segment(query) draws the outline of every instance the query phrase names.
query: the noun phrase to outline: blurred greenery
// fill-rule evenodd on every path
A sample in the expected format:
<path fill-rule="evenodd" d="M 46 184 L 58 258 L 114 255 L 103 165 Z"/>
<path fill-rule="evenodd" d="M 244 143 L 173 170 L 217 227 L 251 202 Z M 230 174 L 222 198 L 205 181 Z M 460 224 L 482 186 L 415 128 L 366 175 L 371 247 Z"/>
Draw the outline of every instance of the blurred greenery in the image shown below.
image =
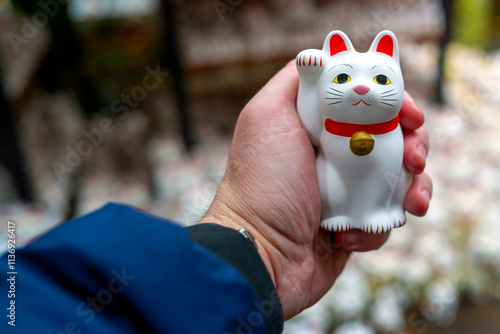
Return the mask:
<path fill-rule="evenodd" d="M 489 49 L 492 35 L 492 22 L 494 15 L 495 2 L 492 0 L 454 0 L 453 25 L 454 39 L 468 46 Z"/>

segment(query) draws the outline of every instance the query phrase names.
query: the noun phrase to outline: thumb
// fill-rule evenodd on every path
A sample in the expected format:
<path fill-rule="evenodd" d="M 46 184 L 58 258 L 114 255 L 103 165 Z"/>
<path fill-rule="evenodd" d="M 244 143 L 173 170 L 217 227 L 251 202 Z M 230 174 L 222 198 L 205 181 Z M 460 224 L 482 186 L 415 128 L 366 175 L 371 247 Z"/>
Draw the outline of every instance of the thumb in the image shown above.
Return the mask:
<path fill-rule="evenodd" d="M 253 107 L 260 108 L 264 108 L 268 110 L 276 110 L 272 107 L 279 107 L 277 111 L 281 111 L 283 109 L 296 111 L 295 107 L 299 83 L 299 76 L 295 65 L 295 61 L 290 61 L 273 77 L 265 85 L 256 95 L 251 102 L 259 104 Z"/>

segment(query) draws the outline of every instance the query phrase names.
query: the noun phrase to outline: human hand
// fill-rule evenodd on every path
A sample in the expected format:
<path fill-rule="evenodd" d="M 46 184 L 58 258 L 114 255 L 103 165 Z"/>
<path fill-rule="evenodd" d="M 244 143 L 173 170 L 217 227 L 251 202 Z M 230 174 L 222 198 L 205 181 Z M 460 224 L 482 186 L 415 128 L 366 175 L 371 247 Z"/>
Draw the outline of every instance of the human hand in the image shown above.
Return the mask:
<path fill-rule="evenodd" d="M 290 62 L 263 87 L 242 111 L 237 122 L 226 172 L 212 204 L 199 223 L 211 222 L 236 229 L 244 228 L 253 234 L 258 245 L 259 252 L 269 272 L 278 292 L 287 320 L 316 302 L 327 292 L 343 269 L 351 251 L 366 251 L 379 248 L 387 239 L 390 234 L 369 234 L 356 230 L 339 233 L 326 232 L 320 228 L 321 205 L 314 149 L 300 123 L 296 108 L 296 102 L 299 80 L 294 62 Z M 427 132 L 421 127 L 425 118 L 409 95 L 405 94 L 400 120 L 405 139 L 404 165 L 414 176 L 413 183 L 408 192 L 405 202 L 406 210 L 416 215 L 424 215 L 427 210 L 432 190 L 432 182 L 424 171 L 428 142 Z"/>

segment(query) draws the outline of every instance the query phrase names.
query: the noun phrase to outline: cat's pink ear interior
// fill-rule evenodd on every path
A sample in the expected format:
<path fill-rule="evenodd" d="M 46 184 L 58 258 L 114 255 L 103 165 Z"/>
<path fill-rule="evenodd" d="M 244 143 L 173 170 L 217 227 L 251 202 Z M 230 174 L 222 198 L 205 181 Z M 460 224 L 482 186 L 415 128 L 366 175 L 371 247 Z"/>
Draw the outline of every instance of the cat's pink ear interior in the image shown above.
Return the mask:
<path fill-rule="evenodd" d="M 330 52 L 330 56 L 332 56 L 341 52 L 347 51 L 347 47 L 345 42 L 341 35 L 337 34 L 335 34 L 331 36 L 329 43 Z"/>
<path fill-rule="evenodd" d="M 384 35 L 380 40 L 377 46 L 377 47 L 376 51 L 387 55 L 391 57 L 393 57 L 394 46 L 394 42 L 391 36 L 389 35 Z"/>

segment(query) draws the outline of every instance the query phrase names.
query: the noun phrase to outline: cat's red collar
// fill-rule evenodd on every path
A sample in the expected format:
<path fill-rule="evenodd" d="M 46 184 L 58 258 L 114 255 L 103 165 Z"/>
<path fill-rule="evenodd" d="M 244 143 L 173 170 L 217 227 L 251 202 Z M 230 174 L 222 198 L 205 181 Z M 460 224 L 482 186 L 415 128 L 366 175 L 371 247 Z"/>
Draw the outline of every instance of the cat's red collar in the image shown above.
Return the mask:
<path fill-rule="evenodd" d="M 325 121 L 325 129 L 330 133 L 336 135 L 348 137 L 352 137 L 356 132 L 360 131 L 364 131 L 372 135 L 378 135 L 387 133 L 396 129 L 398 125 L 399 121 L 399 114 L 392 120 L 387 122 L 367 125 L 355 124 L 338 122 L 327 118 Z"/>

